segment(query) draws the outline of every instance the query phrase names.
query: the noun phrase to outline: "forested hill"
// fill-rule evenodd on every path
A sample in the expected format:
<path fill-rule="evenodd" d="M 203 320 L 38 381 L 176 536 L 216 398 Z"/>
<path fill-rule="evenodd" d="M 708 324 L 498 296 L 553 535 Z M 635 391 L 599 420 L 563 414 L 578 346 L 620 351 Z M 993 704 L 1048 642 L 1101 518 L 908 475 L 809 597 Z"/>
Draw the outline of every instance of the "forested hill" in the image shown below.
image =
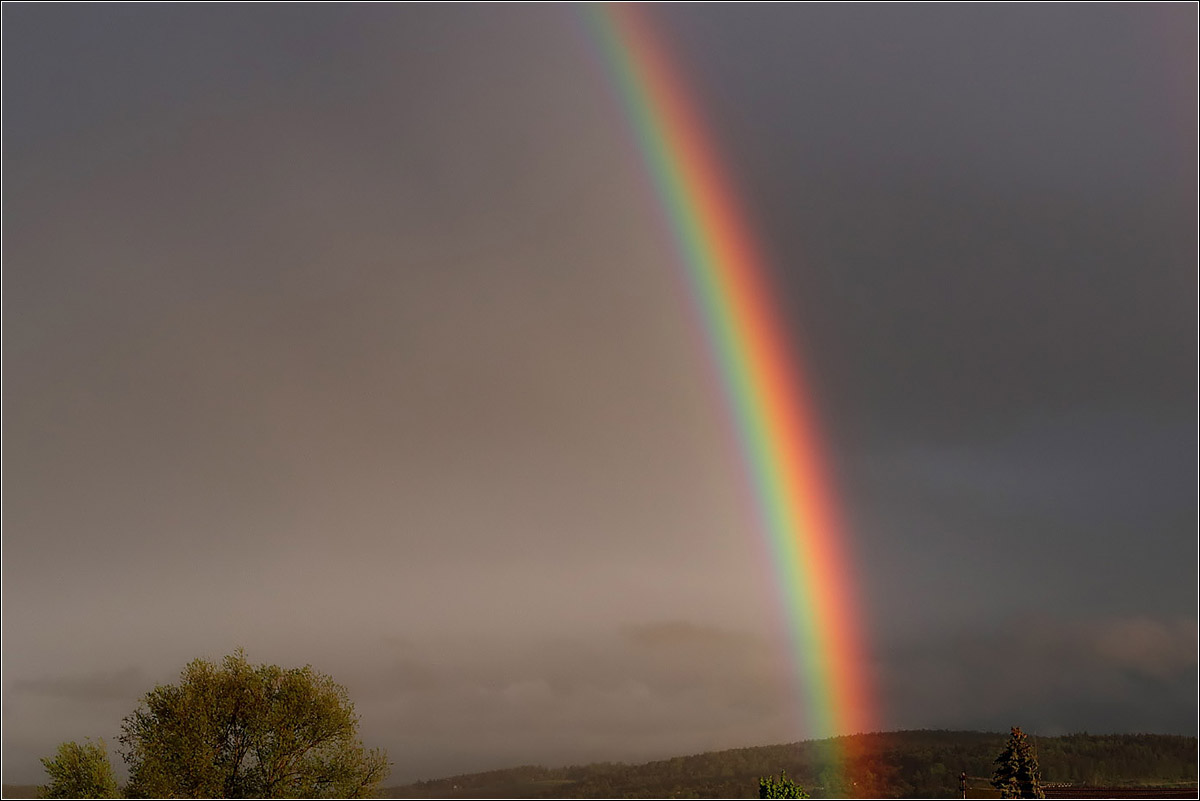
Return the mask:
<path fill-rule="evenodd" d="M 529 766 L 460 776 L 383 789 L 383 796 L 416 798 L 679 797 L 757 797 L 758 777 L 783 771 L 817 798 L 843 796 L 890 797 L 959 797 L 959 773 L 966 772 L 971 797 L 995 797 L 988 783 L 993 761 L 1004 745 L 1008 734 L 946 731 L 904 731 L 707 753 L 640 764 L 602 763 L 551 769 Z M 1197 780 L 1197 738 L 1161 735 L 1075 735 L 1034 738 L 1044 783 L 1091 787 L 1194 786 Z M 829 767 L 833 755 L 848 746 L 865 754 L 860 767 L 849 779 L 851 786 L 840 785 Z"/>

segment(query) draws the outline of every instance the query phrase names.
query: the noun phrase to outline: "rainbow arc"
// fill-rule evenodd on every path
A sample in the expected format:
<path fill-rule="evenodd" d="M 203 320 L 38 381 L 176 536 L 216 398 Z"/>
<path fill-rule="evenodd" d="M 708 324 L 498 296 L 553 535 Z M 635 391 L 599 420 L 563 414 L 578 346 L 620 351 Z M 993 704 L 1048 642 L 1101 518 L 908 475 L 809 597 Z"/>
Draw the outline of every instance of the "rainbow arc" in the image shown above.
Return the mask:
<path fill-rule="evenodd" d="M 864 666 L 863 635 L 848 559 L 848 541 L 839 521 L 813 403 L 805 385 L 803 370 L 772 297 L 766 265 L 746 223 L 732 183 L 725 174 L 687 91 L 662 40 L 655 33 L 644 5 L 588 6 L 588 20 L 634 133 L 669 223 L 723 383 L 761 515 L 761 527 L 776 569 L 806 703 L 803 732 L 815 738 L 871 731 L 873 704 Z"/>

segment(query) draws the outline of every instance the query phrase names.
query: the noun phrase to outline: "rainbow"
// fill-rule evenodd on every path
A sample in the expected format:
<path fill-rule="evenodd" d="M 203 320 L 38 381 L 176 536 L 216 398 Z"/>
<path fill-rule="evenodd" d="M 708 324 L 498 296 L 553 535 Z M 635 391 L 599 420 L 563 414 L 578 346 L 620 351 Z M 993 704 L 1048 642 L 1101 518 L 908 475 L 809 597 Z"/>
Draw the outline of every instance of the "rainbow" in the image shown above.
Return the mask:
<path fill-rule="evenodd" d="M 642 5 L 598 5 L 585 8 L 587 23 L 630 122 L 673 233 L 728 398 L 786 609 L 794 657 L 805 688 L 804 734 L 818 739 L 871 731 L 873 706 L 864 667 L 860 623 L 847 560 L 845 536 L 838 524 L 835 501 L 824 460 L 813 407 L 796 354 L 789 350 L 786 328 L 772 302 L 766 266 L 743 219 L 732 184 L 722 172 L 700 119 Z"/>

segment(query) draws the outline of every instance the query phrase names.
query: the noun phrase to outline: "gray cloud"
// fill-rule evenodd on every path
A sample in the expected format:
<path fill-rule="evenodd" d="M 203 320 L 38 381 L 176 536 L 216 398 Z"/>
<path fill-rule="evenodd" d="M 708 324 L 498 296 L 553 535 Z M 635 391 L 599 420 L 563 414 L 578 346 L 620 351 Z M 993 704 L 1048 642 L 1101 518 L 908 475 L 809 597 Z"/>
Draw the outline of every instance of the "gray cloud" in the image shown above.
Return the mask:
<path fill-rule="evenodd" d="M 6 783 L 33 783 L 45 780 L 39 760 L 53 755 L 58 744 L 65 741 L 104 740 L 118 776 L 124 776 L 124 768 L 118 755 L 118 740 L 122 719 L 134 710 L 140 698 L 155 685 L 139 665 L 84 673 L 31 676 L 13 673 L 11 658 L 6 654 L 4 697 L 4 738 Z"/>
<path fill-rule="evenodd" d="M 1112 621 L 1091 632 L 1089 639 L 1096 657 L 1114 668 L 1120 668 L 1149 680 L 1166 683 L 1183 677 L 1195 671 L 1197 659 L 1197 628 L 1195 620 L 1161 621 L 1142 618 Z"/>
<path fill-rule="evenodd" d="M 755 639 L 739 633 L 726 631 L 718 627 L 702 625 L 683 620 L 631 625 L 622 631 L 626 640 L 636 646 L 657 651 L 665 649 L 691 651 L 702 653 L 739 648 L 743 649 L 762 646 Z"/>
<path fill-rule="evenodd" d="M 571 639 L 505 641 L 483 635 L 471 645 L 429 642 L 413 648 L 424 656 L 405 659 L 379 673 L 360 677 L 361 706 L 373 710 L 369 727 L 386 731 L 397 745 L 393 756 L 400 776 L 430 779 L 438 770 L 453 771 L 464 761 L 491 766 L 534 762 L 563 764 L 607 759 L 624 760 L 725 747 L 751 741 L 765 743 L 786 735 L 796 713 L 786 670 L 779 669 L 779 650 L 759 635 L 680 620 L 631 625 L 586 641 Z"/>
<path fill-rule="evenodd" d="M 33 678 L 17 678 L 12 680 L 11 686 L 14 693 L 41 696 L 84 704 L 124 701 L 142 694 L 148 689 L 146 675 L 140 670 L 133 666 L 112 672 L 101 672 L 83 675 Z"/>

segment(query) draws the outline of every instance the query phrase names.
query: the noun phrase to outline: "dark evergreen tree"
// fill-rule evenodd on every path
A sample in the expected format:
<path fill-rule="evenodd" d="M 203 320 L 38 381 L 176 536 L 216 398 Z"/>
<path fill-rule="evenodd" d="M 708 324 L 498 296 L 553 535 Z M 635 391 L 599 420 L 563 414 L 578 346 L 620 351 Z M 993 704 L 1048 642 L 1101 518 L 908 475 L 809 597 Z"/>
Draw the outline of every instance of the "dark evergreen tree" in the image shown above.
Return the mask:
<path fill-rule="evenodd" d="M 1013 727 L 1004 749 L 994 762 L 995 767 L 991 781 L 992 785 L 1000 791 L 1002 798 L 1030 798 L 1039 799 L 1045 797 L 1040 785 L 1041 779 L 1036 750 L 1026 734 L 1018 727 Z"/>

